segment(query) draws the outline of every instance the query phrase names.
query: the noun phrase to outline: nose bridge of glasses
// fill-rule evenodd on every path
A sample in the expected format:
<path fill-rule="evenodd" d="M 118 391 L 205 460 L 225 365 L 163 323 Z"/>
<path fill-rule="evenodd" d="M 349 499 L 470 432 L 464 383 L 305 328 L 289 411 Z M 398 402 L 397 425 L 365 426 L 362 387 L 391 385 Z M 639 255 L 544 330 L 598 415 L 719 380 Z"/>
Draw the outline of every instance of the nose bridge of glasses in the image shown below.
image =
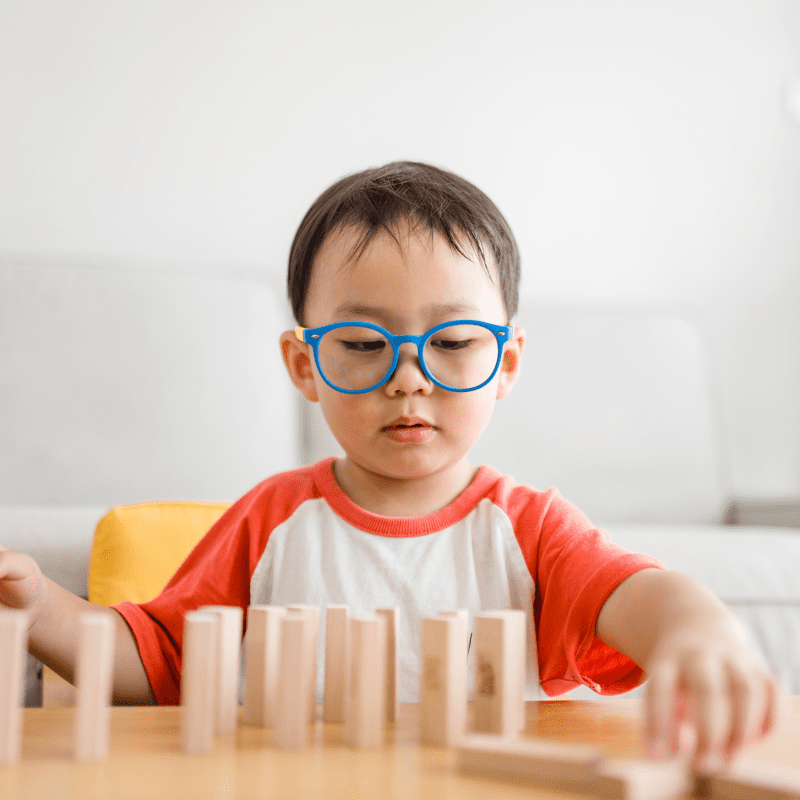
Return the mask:
<path fill-rule="evenodd" d="M 397 362 L 393 371 L 389 378 L 390 381 L 404 365 L 408 363 L 415 367 L 421 377 L 428 381 L 429 379 L 422 367 L 420 361 L 421 351 L 421 347 L 424 336 L 403 335 L 393 337 L 393 342 L 396 349 L 397 357 Z"/>

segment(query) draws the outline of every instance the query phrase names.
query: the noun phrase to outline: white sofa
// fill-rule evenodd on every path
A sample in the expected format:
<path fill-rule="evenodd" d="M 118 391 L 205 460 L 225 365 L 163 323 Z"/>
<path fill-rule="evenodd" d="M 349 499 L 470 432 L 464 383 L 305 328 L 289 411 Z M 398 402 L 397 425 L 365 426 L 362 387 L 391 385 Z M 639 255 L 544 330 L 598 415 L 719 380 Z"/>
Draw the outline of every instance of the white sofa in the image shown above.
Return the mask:
<path fill-rule="evenodd" d="M 0 544 L 32 553 L 46 574 L 76 593 L 85 595 L 87 565 L 95 523 L 110 506 L 157 499 L 233 501 L 266 475 L 339 451 L 315 408 L 301 401 L 285 376 L 276 338 L 291 323 L 281 287 L 271 283 L 155 270 L 6 260 L 0 263 Z M 719 525 L 726 501 L 726 465 L 713 376 L 700 326 L 682 310 L 644 307 L 552 306 L 523 302 L 516 321 L 528 331 L 523 377 L 509 398 L 503 400 L 473 456 L 538 487 L 556 486 L 623 546 L 652 555 L 705 583 L 743 619 L 757 644 L 791 691 L 800 693 L 800 530 Z M 35 664 L 31 665 L 27 702 L 36 703 Z"/>

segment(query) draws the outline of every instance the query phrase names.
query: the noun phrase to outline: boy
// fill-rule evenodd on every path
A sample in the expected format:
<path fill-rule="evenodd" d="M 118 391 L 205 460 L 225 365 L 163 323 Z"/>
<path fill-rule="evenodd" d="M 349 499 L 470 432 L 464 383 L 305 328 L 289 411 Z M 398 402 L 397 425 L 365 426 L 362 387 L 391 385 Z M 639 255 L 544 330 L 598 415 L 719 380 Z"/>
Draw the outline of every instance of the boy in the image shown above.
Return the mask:
<path fill-rule="evenodd" d="M 309 400 L 317 403 L 347 456 L 268 478 L 231 507 L 192 553 L 157 599 L 141 606 L 125 603 L 110 611 L 118 627 L 114 695 L 118 703 L 178 702 L 184 613 L 201 605 L 347 604 L 355 614 L 400 605 L 401 700 L 417 699 L 420 618 L 447 608 L 468 608 L 472 617 L 484 610 L 513 607 L 527 611 L 529 635 L 536 635 L 541 688 L 554 696 L 584 683 L 607 695 L 627 691 L 649 674 L 646 737 L 651 754 L 662 757 L 676 751 L 681 720 L 693 720 L 697 732 L 695 759 L 709 769 L 773 726 L 777 686 L 734 617 L 709 592 L 688 577 L 668 572 L 655 560 L 621 550 L 554 490 L 539 493 L 487 467 L 474 468 L 466 457 L 491 417 L 495 402 L 511 391 L 518 374 L 526 333 L 510 324 L 516 311 L 519 258 L 511 230 L 492 202 L 472 185 L 454 175 L 420 163 L 397 163 L 344 178 L 320 196 L 301 223 L 290 253 L 289 292 L 298 327 L 280 336 L 284 360 L 293 384 Z M 70 680 L 74 672 L 76 615 L 89 605 L 44 578 L 30 557 L 8 551 L 0 553 L 0 603 L 30 611 L 30 651 Z"/>

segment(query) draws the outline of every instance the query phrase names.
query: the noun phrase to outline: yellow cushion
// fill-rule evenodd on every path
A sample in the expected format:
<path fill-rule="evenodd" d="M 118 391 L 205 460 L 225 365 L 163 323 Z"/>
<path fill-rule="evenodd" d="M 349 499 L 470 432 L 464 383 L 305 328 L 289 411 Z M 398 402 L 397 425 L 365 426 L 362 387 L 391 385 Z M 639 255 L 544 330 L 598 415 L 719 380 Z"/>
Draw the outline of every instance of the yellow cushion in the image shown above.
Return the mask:
<path fill-rule="evenodd" d="M 127 600 L 138 603 L 147 602 L 158 595 L 197 543 L 229 506 L 225 504 L 176 502 L 155 502 L 116 507 L 103 517 L 97 525 L 89 568 L 88 591 L 89 600 L 100 605 L 110 606 Z"/>

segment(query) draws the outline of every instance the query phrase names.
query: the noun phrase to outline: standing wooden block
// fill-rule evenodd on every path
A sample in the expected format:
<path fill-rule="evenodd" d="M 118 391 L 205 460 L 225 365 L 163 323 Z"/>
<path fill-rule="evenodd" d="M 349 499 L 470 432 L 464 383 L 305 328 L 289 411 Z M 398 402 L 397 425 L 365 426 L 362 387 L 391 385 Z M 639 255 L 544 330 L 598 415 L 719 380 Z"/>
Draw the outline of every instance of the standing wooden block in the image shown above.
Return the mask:
<path fill-rule="evenodd" d="M 559 743 L 541 739 L 500 737 L 496 735 L 473 734 L 466 737 L 458 750 L 457 765 L 460 770 L 489 776 L 494 778 L 543 786 L 553 790 L 588 792 L 594 785 L 597 773 L 604 759 L 603 750 L 588 745 Z"/>
<path fill-rule="evenodd" d="M 213 615 L 217 621 L 216 648 L 215 662 L 216 696 L 215 728 L 217 734 L 224 735 L 234 733 L 237 727 L 240 662 L 243 622 L 243 613 L 241 607 L 219 606 L 203 606 L 199 610 Z"/>
<path fill-rule="evenodd" d="M 599 769 L 597 779 L 591 791 L 597 796 L 611 800 L 675 800 L 691 793 L 694 782 L 686 760 L 672 760 L 662 761 L 638 759 L 610 759 L 603 762 Z"/>
<path fill-rule="evenodd" d="M 308 630 L 312 623 L 308 616 L 302 613 L 289 613 L 280 621 L 281 633 L 281 643 L 278 693 L 274 731 L 274 742 L 279 749 L 298 750 L 306 747 L 308 739 L 309 712 L 308 707 L 310 699 L 308 690 L 309 676 L 312 672 L 312 640 Z"/>
<path fill-rule="evenodd" d="M 392 724 L 396 722 L 399 711 L 399 703 L 397 691 L 399 679 L 399 650 L 398 641 L 399 619 L 399 607 L 377 609 L 376 614 L 384 619 L 386 636 L 386 663 L 387 667 L 386 678 L 386 722 Z"/>
<path fill-rule="evenodd" d="M 385 621 L 378 617 L 364 619 L 354 618 L 350 620 L 351 656 L 351 671 L 346 715 L 345 740 L 356 748 L 375 749 L 382 747 L 386 708 L 385 693 L 386 662 Z"/>
<path fill-rule="evenodd" d="M 185 615 L 184 622 L 181 684 L 181 707 L 182 746 L 185 752 L 194 754 L 207 753 L 213 751 L 216 716 L 216 648 L 218 622 L 213 614 L 192 610 Z"/>
<path fill-rule="evenodd" d="M 19 760 L 21 751 L 22 703 L 23 679 L 27 638 L 27 615 L 20 611 L 3 609 L 0 613 L 0 764 L 8 764 Z"/>
<path fill-rule="evenodd" d="M 101 760 L 107 756 L 110 725 L 110 704 L 113 678 L 115 621 L 107 612 L 82 613 L 79 619 L 79 635 L 76 677 L 77 698 L 74 733 L 74 753 L 77 760 Z"/>
<path fill-rule="evenodd" d="M 274 725 L 280 652 L 280 621 L 285 615 L 286 611 L 283 607 L 260 605 L 253 605 L 248 608 L 247 629 L 245 640 L 245 696 L 243 720 L 246 725 L 257 727 L 268 727 Z"/>
<path fill-rule="evenodd" d="M 456 610 L 444 610 L 439 612 L 440 617 L 452 618 L 457 620 L 459 635 L 463 642 L 464 660 L 467 664 L 469 643 L 469 613 L 467 609 L 458 609 Z"/>
<path fill-rule="evenodd" d="M 719 774 L 698 777 L 698 787 L 697 796 L 718 800 L 800 800 L 800 768 L 765 764 L 737 762 Z"/>
<path fill-rule="evenodd" d="M 460 743 L 465 733 L 467 701 L 467 680 L 466 643 L 464 639 L 464 621 L 457 616 L 441 615 L 437 618 L 423 618 L 422 624 L 420 708 L 421 720 L 420 738 L 422 742 L 440 747 L 452 747 Z"/>
<path fill-rule="evenodd" d="M 521 611 L 499 611 L 478 615 L 475 620 L 474 648 L 475 689 L 474 726 L 476 731 L 512 736 L 524 729 L 525 645 L 525 614 Z"/>
<path fill-rule="evenodd" d="M 309 698 L 308 709 L 310 722 L 315 721 L 316 717 L 319 647 L 319 619 L 320 611 L 319 607 L 307 605 L 295 605 L 286 607 L 288 611 L 302 613 L 309 622 L 306 631 L 312 650 L 312 669 L 308 679 L 309 683 L 308 688 Z"/>
<path fill-rule="evenodd" d="M 344 723 L 350 671 L 350 631 L 349 610 L 347 606 L 339 605 L 331 605 L 326 608 L 325 659 L 324 697 L 323 716 L 324 722 L 337 723 Z"/>

